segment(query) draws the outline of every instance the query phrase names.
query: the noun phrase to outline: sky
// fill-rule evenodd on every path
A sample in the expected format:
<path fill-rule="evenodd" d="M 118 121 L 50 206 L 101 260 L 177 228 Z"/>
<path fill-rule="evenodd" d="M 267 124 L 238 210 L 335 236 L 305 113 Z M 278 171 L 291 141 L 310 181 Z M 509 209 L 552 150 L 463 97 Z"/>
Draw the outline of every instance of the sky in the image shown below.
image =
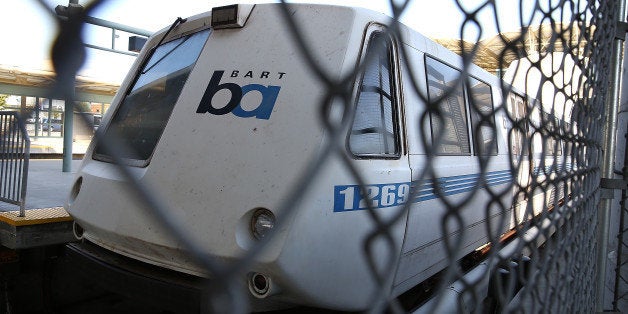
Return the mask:
<path fill-rule="evenodd" d="M 0 0 L 0 27 L 2 31 L 0 51 L 0 64 L 32 70 L 50 69 L 49 52 L 57 31 L 56 22 L 53 14 L 55 5 L 68 5 L 68 0 Z M 252 3 L 261 1 L 243 0 L 106 0 L 91 16 L 153 32 L 168 26 L 178 17 L 185 17 L 207 11 L 212 7 L 236 3 Z M 403 23 L 432 38 L 460 38 L 460 27 L 463 20 L 463 15 L 455 0 L 414 0 L 400 18 Z M 91 49 L 87 49 L 88 58 L 79 74 L 107 82 L 120 82 L 133 62 L 134 57 Z M 477 16 L 477 20 L 482 24 L 482 39 L 497 34 L 493 7 L 486 6 L 487 0 L 461 0 L 464 10 L 470 12 L 477 8 L 482 8 Z M 519 29 L 521 24 L 518 12 L 518 0 L 498 0 L 495 5 L 502 31 L 511 31 Z M 389 1 L 379 0 L 347 0 L 341 1 L 323 0 L 291 1 L 292 2 L 327 3 L 364 7 L 390 15 Z M 100 27 L 89 26 L 83 35 L 86 42 L 107 47 L 111 47 L 111 31 Z M 479 36 L 477 27 L 469 25 L 463 34 L 465 39 L 474 42 Z M 126 47 L 128 35 L 119 32 L 115 44 L 118 49 Z M 536 0 L 522 0 L 525 8 L 533 8 Z M 91 1 L 80 0 L 79 3 L 86 4 Z M 532 16 L 526 16 L 524 20 L 530 20 Z M 277 2 L 271 0 L 261 2 Z"/>

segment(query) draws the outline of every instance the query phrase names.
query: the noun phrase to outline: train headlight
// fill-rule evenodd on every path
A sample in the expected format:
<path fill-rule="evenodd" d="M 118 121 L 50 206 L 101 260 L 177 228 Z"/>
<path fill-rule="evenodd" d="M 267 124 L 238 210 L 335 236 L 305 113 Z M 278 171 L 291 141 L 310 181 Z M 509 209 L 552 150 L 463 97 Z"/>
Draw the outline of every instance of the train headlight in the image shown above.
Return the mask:
<path fill-rule="evenodd" d="M 245 24 L 254 6 L 255 5 L 249 4 L 237 4 L 225 6 L 212 8 L 211 26 L 215 29 L 228 28 L 242 28 Z"/>
<path fill-rule="evenodd" d="M 253 234 L 256 239 L 261 239 L 274 227 L 275 223 L 275 217 L 273 213 L 267 209 L 261 208 L 256 210 L 253 214 L 251 222 L 251 230 Z"/>

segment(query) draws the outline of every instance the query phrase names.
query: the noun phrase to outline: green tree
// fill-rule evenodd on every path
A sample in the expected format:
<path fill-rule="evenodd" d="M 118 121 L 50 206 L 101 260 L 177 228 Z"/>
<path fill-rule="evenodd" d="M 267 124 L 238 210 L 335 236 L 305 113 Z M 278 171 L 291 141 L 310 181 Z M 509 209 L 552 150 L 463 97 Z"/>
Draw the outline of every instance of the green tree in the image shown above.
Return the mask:
<path fill-rule="evenodd" d="M 91 103 L 87 102 L 75 102 L 74 111 L 75 112 L 91 112 Z"/>
<path fill-rule="evenodd" d="M 6 102 L 9 95 L 0 94 L 0 110 L 5 110 L 3 109 L 7 106 L 7 102 Z"/>

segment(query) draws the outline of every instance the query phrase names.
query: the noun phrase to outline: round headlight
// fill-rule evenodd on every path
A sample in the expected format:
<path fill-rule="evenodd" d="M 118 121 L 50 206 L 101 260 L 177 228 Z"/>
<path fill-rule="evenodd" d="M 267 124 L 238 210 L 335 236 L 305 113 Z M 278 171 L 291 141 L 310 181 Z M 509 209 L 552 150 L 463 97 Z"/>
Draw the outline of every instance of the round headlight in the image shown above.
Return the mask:
<path fill-rule="evenodd" d="M 255 211 L 252 218 L 251 223 L 251 229 L 253 234 L 256 239 L 261 239 L 274 227 L 275 223 L 275 217 L 273 213 L 268 209 L 260 208 Z"/>

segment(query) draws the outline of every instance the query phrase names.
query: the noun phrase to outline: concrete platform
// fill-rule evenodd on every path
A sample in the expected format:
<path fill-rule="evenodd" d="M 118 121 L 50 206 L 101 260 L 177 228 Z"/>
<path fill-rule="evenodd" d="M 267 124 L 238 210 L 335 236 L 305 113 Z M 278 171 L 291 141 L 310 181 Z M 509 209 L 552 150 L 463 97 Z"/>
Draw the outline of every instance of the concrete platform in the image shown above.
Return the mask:
<path fill-rule="evenodd" d="M 65 243 L 74 240 L 72 229 L 72 220 L 68 213 L 62 207 L 67 198 L 74 179 L 75 172 L 81 162 L 77 160 L 72 162 L 72 172 L 62 172 L 62 160 L 42 160 L 32 159 L 29 164 L 29 169 L 26 198 L 26 212 L 25 217 L 19 217 L 19 206 L 0 202 L 0 245 L 12 249 L 23 249 Z"/>
<path fill-rule="evenodd" d="M 62 172 L 62 166 L 63 164 L 61 159 L 31 159 L 29 163 L 29 169 L 26 198 L 26 209 L 35 209 L 57 207 L 62 207 L 69 193 L 76 171 L 80 164 L 81 160 L 72 160 L 72 172 Z M 7 203 L 0 202 L 0 212 L 19 210 L 19 206 Z"/>
<path fill-rule="evenodd" d="M 73 221 L 69 214 L 61 207 L 51 207 L 53 208 L 31 209 L 26 210 L 25 217 L 19 217 L 19 211 L 0 212 L 0 244 L 5 247 L 12 249 L 22 249 L 70 242 L 75 240 L 72 230 L 72 225 Z"/>

